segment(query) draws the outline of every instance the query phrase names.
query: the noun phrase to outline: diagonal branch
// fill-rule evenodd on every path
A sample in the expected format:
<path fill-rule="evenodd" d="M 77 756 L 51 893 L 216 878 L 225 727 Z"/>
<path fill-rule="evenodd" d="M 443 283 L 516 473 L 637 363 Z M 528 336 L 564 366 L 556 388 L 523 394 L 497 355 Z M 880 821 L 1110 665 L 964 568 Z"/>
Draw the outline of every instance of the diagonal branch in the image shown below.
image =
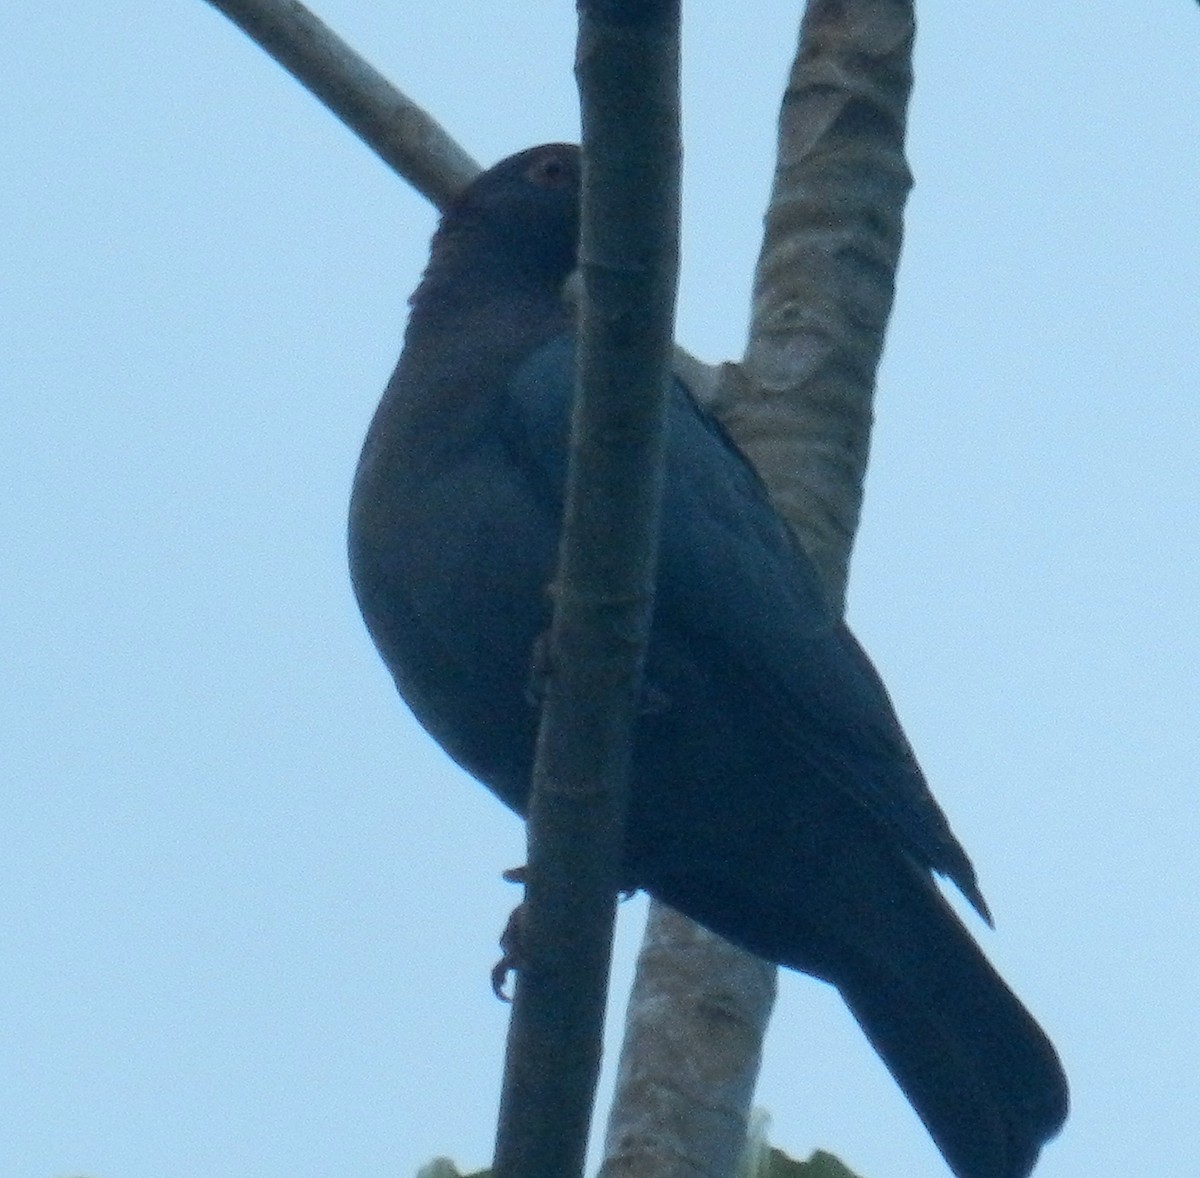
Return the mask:
<path fill-rule="evenodd" d="M 285 68 L 388 164 L 440 209 L 480 171 L 479 167 L 430 115 L 404 95 L 297 0 L 208 0 Z"/>
<path fill-rule="evenodd" d="M 377 156 L 441 210 L 481 171 L 478 164 L 429 113 L 405 95 L 297 0 L 206 0 L 213 7 L 222 12 L 350 128 Z M 675 345 L 674 368 L 698 398 L 707 403 L 716 390 L 717 370 Z M 576 287 L 569 283 L 563 297 L 574 299 Z"/>

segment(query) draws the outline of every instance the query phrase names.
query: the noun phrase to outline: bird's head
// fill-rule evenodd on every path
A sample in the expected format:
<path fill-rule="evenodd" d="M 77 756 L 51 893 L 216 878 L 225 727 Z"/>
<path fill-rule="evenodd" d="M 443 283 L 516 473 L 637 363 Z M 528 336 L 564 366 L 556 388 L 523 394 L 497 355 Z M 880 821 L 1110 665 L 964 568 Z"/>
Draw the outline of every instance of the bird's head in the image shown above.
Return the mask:
<path fill-rule="evenodd" d="M 576 266 L 579 224 L 580 158 L 579 147 L 569 144 L 547 144 L 526 150 L 503 160 L 477 177 L 446 210 L 438 237 L 469 235 L 477 245 L 497 252 L 530 276 L 561 283 Z"/>

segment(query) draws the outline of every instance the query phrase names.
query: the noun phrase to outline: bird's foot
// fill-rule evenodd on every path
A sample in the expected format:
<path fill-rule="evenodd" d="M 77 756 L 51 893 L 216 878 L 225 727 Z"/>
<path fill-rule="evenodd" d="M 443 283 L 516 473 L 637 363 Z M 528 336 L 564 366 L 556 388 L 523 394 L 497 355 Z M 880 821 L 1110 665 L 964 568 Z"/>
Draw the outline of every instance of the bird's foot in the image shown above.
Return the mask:
<path fill-rule="evenodd" d="M 521 968 L 521 947 L 524 905 L 519 903 L 512 911 L 499 940 L 502 955 L 499 961 L 493 966 L 490 974 L 491 986 L 496 997 L 506 1003 L 512 1000 L 506 988 L 510 974 Z M 509 873 L 505 873 L 506 879 Z"/>
<path fill-rule="evenodd" d="M 492 969 L 490 976 L 493 992 L 499 1000 L 511 1003 L 511 997 L 506 991 L 509 975 L 516 972 L 521 966 L 521 945 L 523 921 L 523 904 L 518 904 L 512 911 L 499 939 L 502 956 Z M 524 885 L 527 877 L 527 866 L 521 865 L 501 872 L 501 877 L 505 882 Z"/>
<path fill-rule="evenodd" d="M 509 975 L 518 971 L 522 963 L 522 945 L 524 918 L 524 904 L 520 903 L 512 911 L 499 939 L 501 958 L 491 969 L 490 977 L 493 993 L 502 1001 L 511 1003 L 511 997 L 507 991 Z M 506 882 L 524 885 L 527 880 L 527 866 L 521 865 L 502 872 L 501 877 Z M 625 902 L 636 893 L 638 887 L 629 885 L 618 888 L 618 899 Z"/>

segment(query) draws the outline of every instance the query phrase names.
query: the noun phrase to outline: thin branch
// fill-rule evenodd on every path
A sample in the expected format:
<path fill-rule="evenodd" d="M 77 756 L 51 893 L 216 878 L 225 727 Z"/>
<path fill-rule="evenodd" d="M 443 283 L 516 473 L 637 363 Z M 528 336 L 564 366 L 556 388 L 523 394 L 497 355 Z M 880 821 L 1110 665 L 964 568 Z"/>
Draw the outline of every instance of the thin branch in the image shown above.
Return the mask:
<path fill-rule="evenodd" d="M 454 141 L 432 117 L 403 94 L 316 17 L 308 8 L 294 0 L 208 0 L 281 64 L 390 166 L 441 209 L 481 171 L 477 163 Z"/>
<path fill-rule="evenodd" d="M 303 5 L 292 0 L 206 0 L 222 12 L 350 128 L 386 164 L 441 210 L 482 170 L 473 159 L 432 116 L 395 87 Z M 675 370 L 698 398 L 707 403 L 715 395 L 719 371 L 675 345 Z M 569 286 L 564 296 L 573 298 L 573 289 Z"/>
<path fill-rule="evenodd" d="M 850 551 L 859 514 L 870 433 L 875 375 L 892 301 L 905 198 L 912 181 L 903 154 L 914 25 L 911 0 L 810 0 L 780 116 L 777 169 L 756 276 L 751 334 L 743 365 L 725 364 L 711 405 L 767 482 L 774 500 L 817 565 L 831 603 L 842 610 Z M 774 993 L 774 968 L 652 902 L 627 1019 L 605 1149 L 604 1178 L 698 1175 L 728 1178 L 741 1145 Z M 706 1059 L 681 1066 L 682 1044 L 702 1045 Z"/>
<path fill-rule="evenodd" d="M 653 596 L 665 448 L 665 393 L 671 360 L 678 249 L 679 124 L 679 0 L 581 0 L 576 72 L 581 96 L 583 159 L 579 372 L 547 677 L 527 825 L 528 855 L 521 952 L 508 1044 L 494 1167 L 495 1178 L 566 1178 L 582 1174 L 599 1069 L 616 894 L 620 882 L 628 777 Z"/>

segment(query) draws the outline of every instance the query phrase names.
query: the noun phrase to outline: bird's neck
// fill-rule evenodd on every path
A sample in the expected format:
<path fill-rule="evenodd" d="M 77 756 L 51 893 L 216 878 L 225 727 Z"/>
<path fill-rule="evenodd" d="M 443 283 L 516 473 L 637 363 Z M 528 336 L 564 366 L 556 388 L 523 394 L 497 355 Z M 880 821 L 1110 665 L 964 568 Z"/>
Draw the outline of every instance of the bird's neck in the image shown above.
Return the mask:
<path fill-rule="evenodd" d="M 360 475 L 388 486 L 392 495 L 403 495 L 405 486 L 418 486 L 477 443 L 491 431 L 508 383 L 521 363 L 544 344 L 573 328 L 573 317 L 554 282 L 514 267 L 510 260 L 476 246 L 471 251 L 439 248 L 414 296 L 404 349 L 368 432 Z"/>
<path fill-rule="evenodd" d="M 481 333 L 491 347 L 506 345 L 525 351 L 544 334 L 549 338 L 570 328 L 570 319 L 560 294 L 568 273 L 549 273 L 535 258 L 527 258 L 483 227 L 469 224 L 463 226 L 441 227 L 435 236 L 430 260 L 420 284 L 410 300 L 412 311 L 406 337 L 406 348 L 428 333 L 440 334 L 468 325 L 477 339 Z"/>

